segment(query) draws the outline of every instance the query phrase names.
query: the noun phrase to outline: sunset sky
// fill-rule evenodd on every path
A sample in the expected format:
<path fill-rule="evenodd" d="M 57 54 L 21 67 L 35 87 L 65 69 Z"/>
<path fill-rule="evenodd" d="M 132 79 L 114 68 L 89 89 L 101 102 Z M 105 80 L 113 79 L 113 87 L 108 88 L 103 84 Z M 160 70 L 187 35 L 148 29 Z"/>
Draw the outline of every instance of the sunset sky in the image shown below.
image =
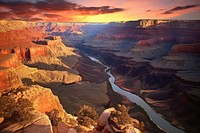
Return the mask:
<path fill-rule="evenodd" d="M 74 22 L 102 22 L 119 21 L 123 21 L 143 19 L 192 19 L 192 20 L 196 19 L 200 20 L 200 0 L 0 0 L 0 19 L 2 20 L 6 19 L 32 21 L 39 21 Z"/>

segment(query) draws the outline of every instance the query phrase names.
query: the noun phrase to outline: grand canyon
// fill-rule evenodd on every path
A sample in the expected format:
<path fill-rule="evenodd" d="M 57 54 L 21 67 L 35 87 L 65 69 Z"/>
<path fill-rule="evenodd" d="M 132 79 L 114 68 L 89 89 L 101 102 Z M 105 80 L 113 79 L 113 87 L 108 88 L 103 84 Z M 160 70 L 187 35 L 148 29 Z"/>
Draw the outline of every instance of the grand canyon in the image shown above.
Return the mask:
<path fill-rule="evenodd" d="M 0 0 L 0 133 L 200 133 L 200 120 L 198 116 L 200 111 L 200 1 L 196 0 L 177 0 L 99 0 Z"/>
<path fill-rule="evenodd" d="M 135 21 L 104 23 L 75 23 L 41 22 L 29 22 L 13 20 L 2 20 L 0 23 L 0 82 L 1 106 L 2 110 L 6 104 L 3 100 L 7 97 L 14 98 L 17 103 L 19 98 L 27 99 L 33 103 L 33 117 L 31 120 L 17 121 L 4 118 L 2 114 L 0 128 L 1 132 L 55 132 L 59 133 L 70 132 L 168 132 L 166 130 L 157 125 L 145 109 L 136 102 L 129 100 L 124 94 L 114 91 L 109 80 L 109 76 L 105 70 L 107 66 L 115 78 L 114 83 L 123 90 L 141 97 L 153 110 L 158 115 L 167 121 L 180 132 L 200 132 L 199 119 L 197 119 L 200 109 L 199 105 L 200 69 L 200 54 L 200 21 L 139 20 Z M 100 117 L 96 124 L 92 126 L 82 126 L 77 120 L 77 113 L 82 105 L 89 105 L 95 108 Z M 118 125 L 117 120 L 110 119 L 110 112 L 118 108 L 119 104 L 129 107 L 129 114 L 131 119 L 131 123 L 122 125 Z M 45 113 L 57 109 L 60 120 L 56 125 L 52 123 L 51 118 Z M 91 60 L 90 56 L 98 61 Z"/>

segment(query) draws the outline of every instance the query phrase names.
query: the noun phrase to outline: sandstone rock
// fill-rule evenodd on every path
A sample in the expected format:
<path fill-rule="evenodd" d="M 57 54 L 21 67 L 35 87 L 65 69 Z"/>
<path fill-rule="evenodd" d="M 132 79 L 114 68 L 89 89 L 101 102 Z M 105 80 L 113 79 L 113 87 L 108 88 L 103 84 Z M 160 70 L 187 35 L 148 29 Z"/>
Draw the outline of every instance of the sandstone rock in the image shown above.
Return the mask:
<path fill-rule="evenodd" d="M 156 20 L 140 20 L 140 27 L 144 28 L 152 26 L 155 26 L 156 24 Z"/>
<path fill-rule="evenodd" d="M 61 40 L 61 37 L 59 36 L 54 36 L 54 40 Z"/>
<path fill-rule="evenodd" d="M 6 68 L 14 67 L 18 67 L 20 64 L 20 62 L 17 56 L 15 55 L 17 54 L 11 53 L 7 54 L 0 54 L 0 66 L 3 67 L 8 67 Z"/>
<path fill-rule="evenodd" d="M 132 123 L 128 123 L 124 125 L 120 125 L 120 127 L 120 128 L 116 126 L 119 126 L 119 124 L 118 123 L 114 123 L 118 121 L 115 117 L 116 121 L 111 120 L 111 114 L 112 112 L 116 112 L 115 108 L 110 108 L 105 110 L 104 111 L 101 115 L 100 115 L 97 127 L 96 128 L 94 131 L 94 133 L 109 133 L 107 132 L 112 133 L 120 132 L 133 133 L 143 133 L 136 127 L 134 126 L 139 126 L 140 124 L 140 122 L 138 120 L 131 118 Z"/>
<path fill-rule="evenodd" d="M 171 50 L 170 53 L 173 54 L 181 53 L 194 54 L 199 54 L 200 52 L 200 45 L 198 44 L 177 44 L 179 45 L 174 45 Z"/>
<path fill-rule="evenodd" d="M 100 130 L 99 133 L 115 133 L 111 126 L 112 125 L 106 124 L 101 132 Z M 97 131 L 97 133 L 98 133 L 98 132 Z"/>
<path fill-rule="evenodd" d="M 77 132 L 74 128 L 70 128 L 67 132 L 68 133 L 77 133 Z"/>
<path fill-rule="evenodd" d="M 65 115 L 66 113 L 63 108 L 57 96 L 53 95 L 52 91 L 48 88 L 45 88 L 37 85 L 33 85 L 29 87 L 28 86 L 27 90 L 23 91 L 21 94 L 22 97 L 27 98 L 31 101 L 33 102 L 35 110 L 40 111 L 38 112 L 44 113 L 48 112 L 54 109 L 56 109 L 60 112 L 60 116 L 64 121 L 65 119 Z"/>
<path fill-rule="evenodd" d="M 6 48 L 2 48 L 4 49 L 0 49 L 0 53 L 3 54 L 8 54 L 12 53 L 12 49 Z"/>
<path fill-rule="evenodd" d="M 48 55 L 48 53 L 49 51 L 47 47 L 43 46 L 34 46 L 30 47 L 30 57 L 31 59 L 35 58 L 39 56 L 44 56 Z"/>
<path fill-rule="evenodd" d="M 18 133 L 25 133 L 23 132 L 32 133 L 53 133 L 51 122 L 48 117 L 44 114 L 37 112 L 35 112 L 34 117 L 34 118 L 28 121 L 19 122 L 12 124 L 8 126 L 2 130 L 1 129 L 0 133 L 5 133 L 3 132 L 9 133 L 13 132 Z"/>
<path fill-rule="evenodd" d="M 3 32 L 11 30 L 18 30 L 23 29 L 27 26 L 29 25 L 27 25 L 28 23 L 24 21 L 12 20 L 13 21 L 9 20 L 11 21 L 1 20 L 0 23 L 0 32 Z"/>
<path fill-rule="evenodd" d="M 105 110 L 104 110 L 102 114 L 100 116 L 98 122 L 98 126 L 102 127 L 106 125 L 108 121 L 108 117 L 109 118 L 112 111 L 116 111 L 115 108 L 109 108 Z"/>
<path fill-rule="evenodd" d="M 22 85 L 22 83 L 18 76 L 13 68 L 8 68 L 10 69 L 0 69 L 0 78 L 1 76 L 0 81 L 0 95 L 4 92 L 6 91 L 7 92 L 13 89 L 17 88 Z"/>
<path fill-rule="evenodd" d="M 0 125 L 4 120 L 4 118 L 2 117 L 0 117 Z"/>
<path fill-rule="evenodd" d="M 67 133 L 69 129 L 69 126 L 68 128 L 64 122 L 60 122 L 57 127 L 53 127 L 53 129 L 54 133 Z"/>

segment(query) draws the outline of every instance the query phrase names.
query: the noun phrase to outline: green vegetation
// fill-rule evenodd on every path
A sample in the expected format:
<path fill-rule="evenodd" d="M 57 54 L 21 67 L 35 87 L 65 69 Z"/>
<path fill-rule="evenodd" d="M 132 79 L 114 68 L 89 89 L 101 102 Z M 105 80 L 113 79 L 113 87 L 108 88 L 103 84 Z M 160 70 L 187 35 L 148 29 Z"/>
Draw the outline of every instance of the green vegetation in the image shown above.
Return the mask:
<path fill-rule="evenodd" d="M 91 125 L 96 125 L 96 123 L 98 119 L 98 115 L 94 108 L 91 108 L 93 107 L 87 105 L 83 105 L 79 111 L 77 117 L 78 115 L 78 120 L 77 118 L 78 123 L 84 126 L 89 127 Z"/>
<path fill-rule="evenodd" d="M 32 114 L 31 112 L 33 111 L 33 105 L 31 101 L 28 100 L 30 99 L 23 98 L 19 98 L 17 99 L 12 97 L 8 95 L 9 96 L 1 96 L 0 99 L 0 117 L 4 117 L 5 120 L 11 120 L 15 121 L 19 122 L 17 121 L 22 121 L 31 119 L 33 115 Z"/>
<path fill-rule="evenodd" d="M 46 116 L 47 114 L 50 120 L 51 120 L 51 124 L 54 126 L 58 126 L 58 122 L 59 124 L 62 120 L 59 116 L 59 111 L 56 109 L 54 109 L 48 112 L 46 112 Z"/>

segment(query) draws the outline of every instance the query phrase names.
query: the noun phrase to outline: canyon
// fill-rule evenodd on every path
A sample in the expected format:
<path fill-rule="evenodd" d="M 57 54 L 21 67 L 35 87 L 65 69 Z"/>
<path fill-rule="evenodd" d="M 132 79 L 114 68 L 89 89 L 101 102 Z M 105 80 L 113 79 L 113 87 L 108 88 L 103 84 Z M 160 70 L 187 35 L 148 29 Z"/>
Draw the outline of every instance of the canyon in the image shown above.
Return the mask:
<path fill-rule="evenodd" d="M 0 24 L 1 29 L 0 34 L 0 76 L 1 74 L 0 83 L 0 132 L 13 132 L 17 133 L 26 132 L 42 133 L 40 132 L 51 133 L 78 132 L 115 132 L 115 130 L 122 130 L 121 127 L 127 127 L 125 131 L 127 130 L 140 133 L 143 129 L 143 124 L 136 119 L 130 118 L 129 124 L 119 125 L 118 129 L 114 126 L 115 122 L 108 122 L 111 118 L 111 112 L 118 112 L 113 108 L 106 112 L 106 118 L 103 112 L 106 108 L 109 108 L 109 98 L 107 94 L 107 76 L 103 67 L 91 61 L 79 53 L 75 48 L 69 47 L 64 44 L 63 36 L 58 36 L 54 35 L 55 29 L 51 32 L 51 27 L 56 25 L 49 23 L 41 23 L 18 21 L 1 21 Z M 77 114 L 82 105 L 89 105 L 95 108 L 99 115 L 103 113 L 101 119 L 91 125 L 84 126 L 79 123 Z M 71 23 L 63 26 L 65 27 L 59 26 L 65 30 L 71 29 Z M 94 80 L 97 73 L 99 74 L 98 80 Z M 86 71 L 85 67 L 91 68 L 91 71 Z M 72 31 L 75 32 L 76 28 L 72 27 Z M 100 126 L 96 124 L 101 123 Z M 59 28 L 58 31 L 62 31 Z"/>
<path fill-rule="evenodd" d="M 34 111 L 34 118 L 32 121 L 15 123 L 3 128 L 0 126 L 0 131 L 23 132 L 24 128 L 28 131 L 37 132 L 33 129 L 39 128 L 45 132 L 56 132 L 60 133 L 65 132 L 94 132 L 116 132 L 113 123 L 106 123 L 111 113 L 114 109 L 106 109 L 110 107 L 117 108 L 118 104 L 124 104 L 130 108 L 129 113 L 135 126 L 134 130 L 127 125 L 127 131 L 140 132 L 164 132 L 154 124 L 143 109 L 123 96 L 114 92 L 108 82 L 109 77 L 105 71 L 105 67 L 91 60 L 86 56 L 91 55 L 108 65 L 116 79 L 115 84 L 124 90 L 135 94 L 139 96 L 143 99 L 158 113 L 165 119 L 178 128 L 186 132 L 192 132 L 196 133 L 200 131 L 198 118 L 196 119 L 200 110 L 199 104 L 200 92 L 200 54 L 200 21 L 156 20 L 143 20 L 124 22 L 98 23 L 64 23 L 42 22 L 26 22 L 25 21 L 0 21 L 0 93 L 1 97 L 12 95 L 15 99 L 26 98 L 33 102 Z M 86 104 L 95 108 L 98 114 L 102 114 L 96 127 L 83 127 L 78 124 L 76 114 L 81 106 Z M 54 109 L 58 109 L 61 122 L 56 126 L 53 125 L 45 113 Z M 1 121 L 0 125 L 6 123 Z M 143 124 L 144 128 L 141 128 Z"/>

